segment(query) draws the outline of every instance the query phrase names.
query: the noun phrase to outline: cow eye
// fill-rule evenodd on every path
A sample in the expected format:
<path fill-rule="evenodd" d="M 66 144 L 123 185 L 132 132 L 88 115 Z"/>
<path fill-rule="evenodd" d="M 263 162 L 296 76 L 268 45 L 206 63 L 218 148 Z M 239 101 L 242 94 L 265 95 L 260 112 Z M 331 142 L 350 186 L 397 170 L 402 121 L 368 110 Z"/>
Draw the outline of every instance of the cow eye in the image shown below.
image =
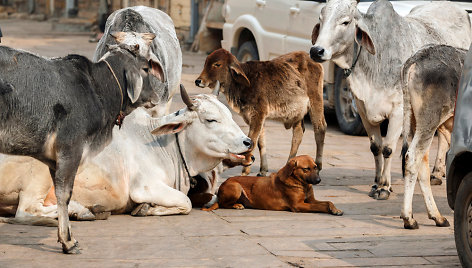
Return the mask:
<path fill-rule="evenodd" d="M 220 67 L 222 65 L 218 63 L 215 63 L 214 66 L 216 67 Z"/>
<path fill-rule="evenodd" d="M 206 119 L 206 120 L 208 123 L 217 122 L 217 120 L 210 119 Z"/>
<path fill-rule="evenodd" d="M 149 68 L 143 68 L 143 69 L 147 74 L 149 72 Z"/>
<path fill-rule="evenodd" d="M 351 21 L 346 21 L 342 22 L 342 24 L 343 25 L 348 26 L 346 25 L 350 24 Z"/>

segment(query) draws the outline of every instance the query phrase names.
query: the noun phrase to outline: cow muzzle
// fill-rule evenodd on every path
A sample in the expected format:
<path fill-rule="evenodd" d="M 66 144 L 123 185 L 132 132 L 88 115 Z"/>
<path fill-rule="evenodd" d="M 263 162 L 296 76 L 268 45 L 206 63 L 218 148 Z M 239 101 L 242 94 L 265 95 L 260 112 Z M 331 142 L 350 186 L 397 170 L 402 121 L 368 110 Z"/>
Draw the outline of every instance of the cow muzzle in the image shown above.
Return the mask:
<path fill-rule="evenodd" d="M 196 79 L 195 81 L 195 85 L 199 87 L 204 88 L 207 86 L 209 86 L 204 83 L 203 83 L 202 79 Z"/>
<path fill-rule="evenodd" d="M 310 50 L 310 56 L 314 61 L 318 62 L 322 62 L 326 61 L 322 58 L 325 56 L 325 49 L 319 46 L 312 46 Z"/>

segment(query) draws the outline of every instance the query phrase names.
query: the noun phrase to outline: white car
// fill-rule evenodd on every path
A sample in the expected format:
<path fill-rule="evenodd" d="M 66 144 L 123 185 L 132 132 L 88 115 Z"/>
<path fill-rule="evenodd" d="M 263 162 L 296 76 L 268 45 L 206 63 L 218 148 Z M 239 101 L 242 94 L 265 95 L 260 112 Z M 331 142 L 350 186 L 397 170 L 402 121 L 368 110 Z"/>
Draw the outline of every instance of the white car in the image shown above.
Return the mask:
<path fill-rule="evenodd" d="M 325 6 L 325 1 L 277 0 L 226 0 L 222 10 L 224 19 L 222 47 L 233 53 L 240 61 L 257 60 L 269 60 L 292 51 L 300 50 L 309 52 L 311 45 L 311 35 L 313 27 L 318 22 L 321 9 Z M 356 108 L 353 97 L 343 77 L 343 71 L 331 62 L 323 63 L 325 70 L 325 86 L 324 90 L 325 108 L 334 109 L 341 130 L 346 134 L 359 135 L 365 132 Z M 414 7 L 431 1 L 392 1 L 395 10 L 403 17 Z M 372 1 L 366 2 L 361 1 L 358 5 L 360 12 L 366 12 Z M 472 10 L 472 3 L 458 2 L 456 3 L 468 11 Z"/>

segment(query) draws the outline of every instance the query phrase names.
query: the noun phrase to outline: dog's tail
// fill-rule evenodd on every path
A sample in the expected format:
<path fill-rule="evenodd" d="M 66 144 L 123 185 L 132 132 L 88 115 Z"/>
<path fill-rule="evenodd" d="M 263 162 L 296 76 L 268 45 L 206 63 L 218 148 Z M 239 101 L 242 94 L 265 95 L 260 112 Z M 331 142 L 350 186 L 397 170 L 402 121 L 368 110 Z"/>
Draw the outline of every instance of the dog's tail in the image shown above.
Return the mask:
<path fill-rule="evenodd" d="M 59 222 L 55 219 L 49 217 L 39 216 L 26 216 L 24 217 L 14 217 L 10 218 L 6 217 L 0 217 L 0 223 L 4 223 L 22 225 L 44 226 L 51 227 L 57 227 Z"/>
<path fill-rule="evenodd" d="M 215 210 L 219 208 L 219 206 L 218 202 L 215 202 L 211 207 L 207 208 L 204 207 L 200 210 L 206 211 L 210 211 Z"/>

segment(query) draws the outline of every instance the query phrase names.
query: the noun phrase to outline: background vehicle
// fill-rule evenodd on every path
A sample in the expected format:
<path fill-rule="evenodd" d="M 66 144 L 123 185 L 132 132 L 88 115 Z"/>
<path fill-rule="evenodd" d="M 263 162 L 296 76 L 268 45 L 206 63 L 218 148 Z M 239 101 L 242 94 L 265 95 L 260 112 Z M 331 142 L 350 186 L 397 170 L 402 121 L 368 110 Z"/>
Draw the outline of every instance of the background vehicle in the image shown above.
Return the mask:
<path fill-rule="evenodd" d="M 292 51 L 300 50 L 308 52 L 311 46 L 311 35 L 313 27 L 318 22 L 321 9 L 325 6 L 325 1 L 281 0 L 226 0 L 222 11 L 225 18 L 225 23 L 223 27 L 223 34 L 222 47 L 232 52 L 240 61 L 257 60 L 269 60 Z M 360 135 L 365 132 L 361 121 L 351 92 L 343 76 L 343 71 L 331 62 L 323 63 L 325 70 L 325 86 L 324 90 L 325 108 L 334 109 L 340 128 L 345 134 Z M 426 3 L 430 1 L 392 1 L 393 6 L 398 13 L 403 16 L 409 13 L 412 8 L 418 5 Z M 362 1 L 358 5 L 360 12 L 366 12 L 372 1 L 366 2 Z M 472 4 L 467 5 L 472 9 Z"/>
<path fill-rule="evenodd" d="M 454 227 L 456 246 L 459 257 L 464 267 L 472 267 L 472 104 L 472 50 L 469 48 L 465 61 L 457 96 L 454 123 L 450 149 L 447 155 L 447 166 L 446 170 L 447 180 L 447 197 L 449 206 L 454 210 Z"/>

